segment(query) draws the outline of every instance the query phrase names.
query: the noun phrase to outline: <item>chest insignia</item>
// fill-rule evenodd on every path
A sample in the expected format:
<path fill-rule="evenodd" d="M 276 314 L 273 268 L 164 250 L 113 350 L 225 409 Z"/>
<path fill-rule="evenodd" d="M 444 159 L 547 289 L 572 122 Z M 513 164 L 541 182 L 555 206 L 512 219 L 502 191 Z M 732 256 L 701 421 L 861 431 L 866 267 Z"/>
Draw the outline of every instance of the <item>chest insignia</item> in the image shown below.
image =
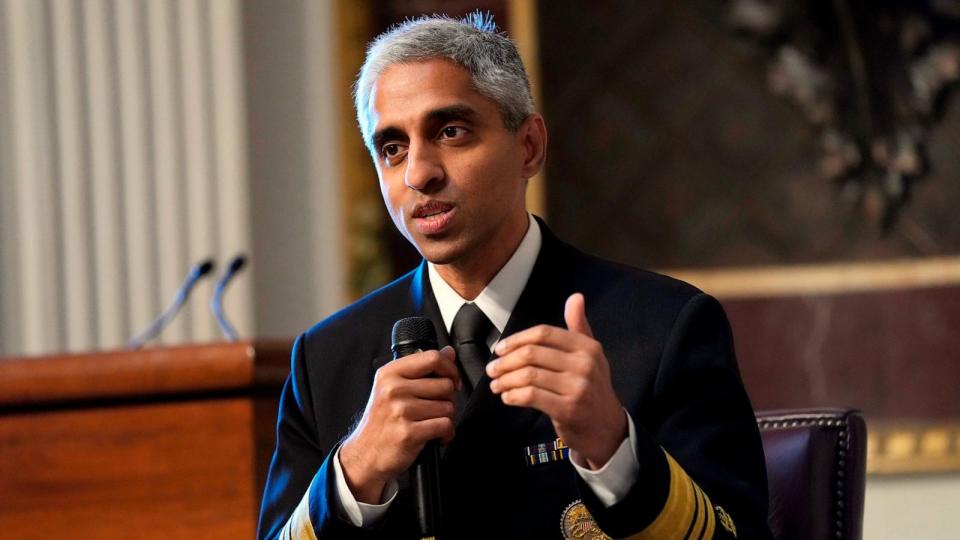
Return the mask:
<path fill-rule="evenodd" d="M 561 529 L 565 540 L 611 540 L 609 536 L 602 532 L 581 500 L 577 500 L 566 507 L 561 518 Z"/>
<path fill-rule="evenodd" d="M 528 466 L 532 466 L 556 461 L 560 461 L 568 459 L 569 453 L 569 449 L 562 439 L 558 438 L 553 441 L 542 443 L 536 445 L 524 447 L 524 461 Z"/>
<path fill-rule="evenodd" d="M 736 528 L 734 522 L 732 518 L 723 508 L 719 506 L 715 506 L 715 510 L 717 515 L 718 520 L 723 527 L 735 537 L 737 536 L 736 532 Z"/>

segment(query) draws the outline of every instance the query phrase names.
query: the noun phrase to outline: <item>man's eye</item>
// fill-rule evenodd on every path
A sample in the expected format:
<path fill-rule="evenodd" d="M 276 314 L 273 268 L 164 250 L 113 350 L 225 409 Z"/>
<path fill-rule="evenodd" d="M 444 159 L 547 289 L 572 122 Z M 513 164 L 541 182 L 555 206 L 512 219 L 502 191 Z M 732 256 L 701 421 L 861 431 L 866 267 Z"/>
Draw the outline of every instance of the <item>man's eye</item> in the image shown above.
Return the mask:
<path fill-rule="evenodd" d="M 457 126 L 446 126 L 441 131 L 441 136 L 445 138 L 454 138 L 461 135 L 465 132 L 464 128 Z"/>
<path fill-rule="evenodd" d="M 399 153 L 400 149 L 398 144 L 394 143 L 390 143 L 383 146 L 382 150 L 382 154 L 386 157 L 391 157 L 395 156 Z"/>

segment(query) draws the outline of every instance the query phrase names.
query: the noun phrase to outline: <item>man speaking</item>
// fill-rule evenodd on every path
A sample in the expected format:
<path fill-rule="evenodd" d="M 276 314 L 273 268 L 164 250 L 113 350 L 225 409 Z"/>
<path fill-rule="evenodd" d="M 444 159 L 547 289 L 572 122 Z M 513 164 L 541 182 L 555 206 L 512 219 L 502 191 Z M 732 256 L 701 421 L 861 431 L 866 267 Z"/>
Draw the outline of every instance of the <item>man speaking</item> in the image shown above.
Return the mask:
<path fill-rule="evenodd" d="M 265 489 L 258 533 L 260 538 L 418 538 L 416 507 L 407 472 L 429 441 L 440 441 L 438 538 L 622 538 L 655 539 L 768 538 L 766 477 L 758 429 L 737 369 L 728 322 L 717 301 L 681 281 L 597 259 L 560 241 L 524 207 L 527 182 L 543 167 L 548 139 L 544 119 L 533 108 L 528 79 L 514 44 L 488 19 L 476 14 L 462 21 L 437 16 L 409 21 L 378 37 L 371 45 L 355 87 L 357 120 L 378 174 L 382 196 L 396 227 L 425 257 L 418 268 L 323 321 L 296 339 L 291 374 L 281 395 L 276 448 Z M 435 328 L 440 350 L 424 350 L 392 361 L 391 328 L 396 320 L 411 316 L 427 317 Z"/>

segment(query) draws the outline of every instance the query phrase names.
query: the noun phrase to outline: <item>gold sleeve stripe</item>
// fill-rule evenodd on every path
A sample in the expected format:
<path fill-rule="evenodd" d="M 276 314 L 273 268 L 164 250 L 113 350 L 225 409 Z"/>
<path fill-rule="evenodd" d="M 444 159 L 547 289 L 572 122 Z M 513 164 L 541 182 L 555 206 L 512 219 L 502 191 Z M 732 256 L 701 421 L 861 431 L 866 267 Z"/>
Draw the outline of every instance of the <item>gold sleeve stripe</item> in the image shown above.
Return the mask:
<path fill-rule="evenodd" d="M 705 523 L 705 514 L 708 510 L 704 506 L 702 494 L 693 483 L 692 479 L 688 479 L 695 493 L 695 507 L 694 518 L 691 522 L 687 533 L 684 537 L 685 540 L 696 540 L 702 537 L 703 530 Z"/>
<path fill-rule="evenodd" d="M 715 527 L 715 514 L 708 496 L 699 487 L 694 484 L 694 488 L 697 493 L 699 503 L 699 507 L 703 509 L 703 519 L 699 519 L 688 538 L 692 540 L 711 540 Z"/>
<path fill-rule="evenodd" d="M 310 489 L 308 488 L 304 496 L 285 525 L 280 534 L 280 540 L 317 540 L 316 534 L 310 519 L 309 506 L 309 495 Z"/>
<path fill-rule="evenodd" d="M 706 511 L 706 520 L 704 533 L 701 538 L 705 540 L 709 540 L 713 538 L 716 524 L 716 518 L 713 506 L 707 494 L 697 487 L 698 492 L 700 493 L 703 499 L 703 504 Z"/>
<path fill-rule="evenodd" d="M 659 514 L 650 525 L 636 535 L 630 537 L 631 540 L 653 540 L 669 538 L 683 538 L 690 529 L 696 505 L 696 492 L 692 482 L 683 470 L 670 455 L 665 453 L 668 463 L 670 475 L 670 481 L 668 495 L 665 503 Z"/>
<path fill-rule="evenodd" d="M 693 484 L 693 490 L 697 492 L 697 500 L 700 504 L 700 514 L 697 518 L 690 535 L 690 540 L 697 538 L 701 539 L 710 538 L 704 535 L 707 529 L 707 523 L 711 514 L 713 514 L 713 508 L 710 508 L 710 504 L 707 500 L 707 494 L 690 479 L 690 483 Z"/>
<path fill-rule="evenodd" d="M 693 481 L 670 455 L 665 452 L 669 468 L 670 476 L 669 492 L 663 507 L 655 520 L 642 531 L 628 538 L 630 540 L 689 539 L 697 540 L 711 539 L 715 530 L 716 520 L 710 499 Z"/>

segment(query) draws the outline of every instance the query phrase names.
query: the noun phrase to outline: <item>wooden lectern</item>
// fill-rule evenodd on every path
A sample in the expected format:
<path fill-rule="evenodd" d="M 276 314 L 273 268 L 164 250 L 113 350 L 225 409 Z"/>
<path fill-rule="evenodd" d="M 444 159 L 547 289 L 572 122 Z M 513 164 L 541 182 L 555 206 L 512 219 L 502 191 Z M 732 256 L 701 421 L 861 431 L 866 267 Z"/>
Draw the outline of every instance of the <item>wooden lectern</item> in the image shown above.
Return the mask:
<path fill-rule="evenodd" d="M 246 539 L 254 536 L 266 469 L 273 449 L 278 397 L 289 368 L 290 342 L 258 341 L 0 360 L 0 537 L 21 539 L 44 538 L 104 539 L 137 538 Z"/>

